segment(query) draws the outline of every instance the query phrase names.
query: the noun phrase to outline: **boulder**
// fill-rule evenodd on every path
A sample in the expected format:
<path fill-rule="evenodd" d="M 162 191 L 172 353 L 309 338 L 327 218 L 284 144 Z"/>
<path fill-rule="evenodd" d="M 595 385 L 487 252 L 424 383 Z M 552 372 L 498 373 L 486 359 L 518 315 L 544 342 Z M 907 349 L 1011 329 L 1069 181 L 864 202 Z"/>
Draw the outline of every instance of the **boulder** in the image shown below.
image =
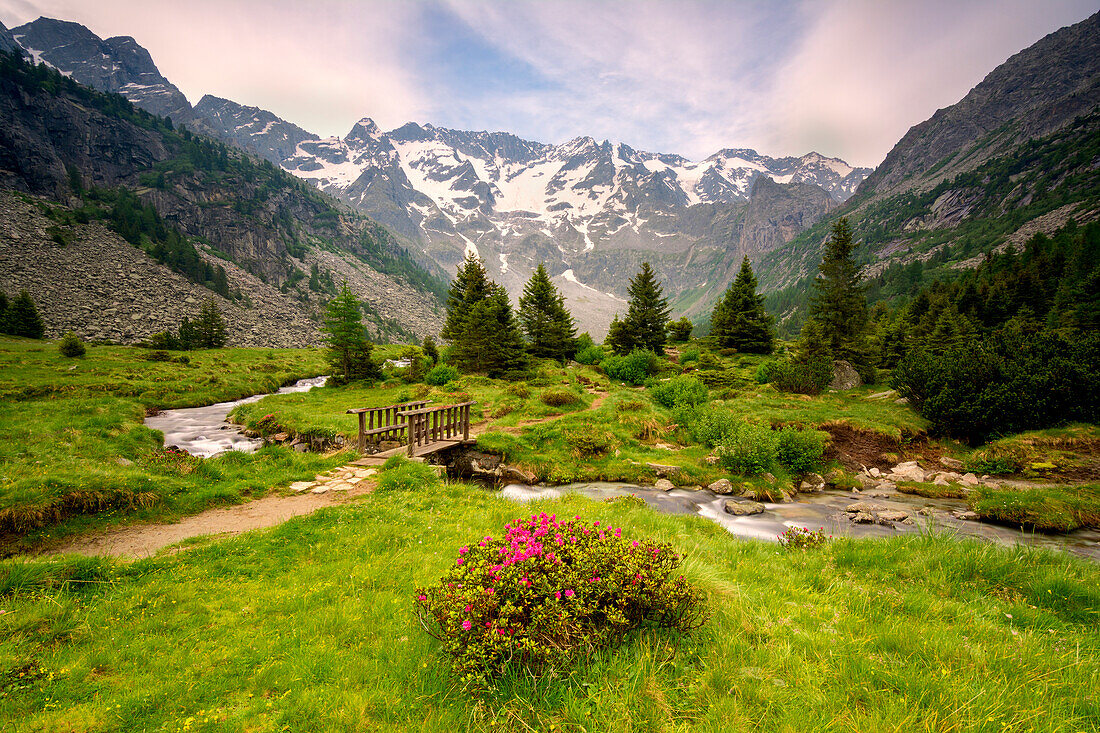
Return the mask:
<path fill-rule="evenodd" d="M 655 471 L 656 475 L 661 478 L 664 478 L 677 473 L 681 470 L 681 466 L 665 465 L 654 463 L 645 463 L 646 466 Z"/>
<path fill-rule="evenodd" d="M 537 482 L 537 477 L 533 472 L 511 466 L 506 466 L 502 465 L 499 469 L 501 479 L 509 483 L 516 483 L 530 486 Z"/>
<path fill-rule="evenodd" d="M 844 479 L 844 473 L 838 469 L 836 469 L 825 475 L 824 480 L 825 485 L 830 486 L 835 486 Z"/>
<path fill-rule="evenodd" d="M 670 491 L 676 488 L 674 484 L 667 479 L 662 478 L 657 480 L 654 485 L 655 488 L 662 491 Z"/>
<path fill-rule="evenodd" d="M 730 494 L 734 492 L 734 486 L 730 480 L 724 478 L 716 481 L 709 485 L 707 488 L 716 494 Z"/>
<path fill-rule="evenodd" d="M 875 517 L 871 514 L 864 512 L 856 512 L 850 516 L 851 522 L 859 524 L 873 524 L 875 521 Z"/>
<path fill-rule="evenodd" d="M 859 512 L 872 513 L 881 511 L 885 509 L 883 506 L 869 502 L 861 502 L 863 501 L 851 504 L 846 507 L 845 511 L 849 513 L 855 513 Z"/>
<path fill-rule="evenodd" d="M 829 385 L 829 389 L 840 390 L 845 390 L 854 388 L 862 385 L 862 380 L 850 362 L 843 360 L 838 360 L 834 362 L 832 379 Z"/>
<path fill-rule="evenodd" d="M 970 487 L 975 487 L 979 485 L 979 479 L 974 473 L 968 473 L 963 475 L 960 481 L 963 484 Z"/>
<path fill-rule="evenodd" d="M 958 471 L 964 468 L 963 462 L 957 459 L 946 456 L 944 456 L 939 459 L 939 463 L 944 467 L 951 470 Z"/>
<path fill-rule="evenodd" d="M 743 501 L 730 499 L 724 502 L 724 511 L 729 514 L 736 516 L 745 516 L 763 513 L 765 509 L 764 505 L 758 502 L 752 501 Z"/>
<path fill-rule="evenodd" d="M 811 473 L 805 476 L 805 481 L 815 486 L 824 487 L 826 483 L 826 479 L 819 474 L 815 473 Z"/>
<path fill-rule="evenodd" d="M 915 461 L 897 464 L 891 471 L 890 478 L 896 481 L 901 481 L 924 482 L 926 479 L 926 473 Z"/>
<path fill-rule="evenodd" d="M 705 463 L 709 465 L 716 465 L 720 460 L 717 455 L 712 454 L 708 455 L 704 458 Z"/>
<path fill-rule="evenodd" d="M 956 511 L 952 513 L 955 518 L 966 521 L 975 521 L 979 520 L 979 516 L 976 512 L 970 511 Z"/>
<path fill-rule="evenodd" d="M 900 522 L 909 519 L 909 514 L 902 510 L 895 510 L 888 509 L 878 512 L 878 519 L 885 520 L 891 522 Z"/>

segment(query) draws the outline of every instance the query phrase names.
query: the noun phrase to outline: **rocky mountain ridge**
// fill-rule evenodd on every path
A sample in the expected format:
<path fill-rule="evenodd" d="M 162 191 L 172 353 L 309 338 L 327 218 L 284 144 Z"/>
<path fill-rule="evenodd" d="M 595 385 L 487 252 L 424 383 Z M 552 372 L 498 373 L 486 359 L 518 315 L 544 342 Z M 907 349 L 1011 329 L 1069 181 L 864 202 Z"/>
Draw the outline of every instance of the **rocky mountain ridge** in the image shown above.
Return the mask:
<path fill-rule="evenodd" d="M 904 298 L 922 284 L 954 277 L 953 272 L 980 263 L 987 252 L 1000 251 L 1009 243 L 1021 243 L 1037 232 L 1050 234 L 1071 219 L 1079 224 L 1095 219 L 1100 208 L 1100 12 L 1049 35 L 1000 64 L 956 104 L 941 110 L 909 130 L 852 198 L 794 239 L 787 248 L 766 255 L 760 269 L 762 285 L 773 292 L 771 306 L 798 321 L 796 316 L 832 222 L 841 215 L 850 218 L 873 296 L 889 299 Z"/>
<path fill-rule="evenodd" d="M 422 265 L 448 279 L 466 252 L 477 251 L 494 277 L 517 295 L 533 268 L 545 261 L 586 328 L 601 335 L 614 312 L 621 310 L 628 272 L 646 258 L 654 263 L 681 311 L 693 316 L 705 312 L 725 287 L 724 276 L 745 253 L 755 260 L 798 232 L 793 222 L 807 224 L 852 194 L 869 171 L 818 154 L 774 159 L 747 149 L 725 149 L 700 162 L 678 156 L 634 150 L 626 145 L 582 137 L 557 146 L 528 141 L 507 133 L 468 132 L 412 123 L 385 133 L 366 117 L 343 138 L 321 138 L 266 111 L 207 95 L 192 110 L 175 87 L 160 75 L 148 53 L 123 38 L 102 40 L 78 24 L 42 18 L 13 30 L 33 58 L 93 87 L 122 94 L 137 105 L 265 158 L 385 225 L 401 237 Z M 775 212 L 784 223 L 770 232 L 771 217 L 756 218 L 746 232 L 740 227 L 758 179 L 791 186 L 790 196 L 774 195 L 754 211 L 781 209 L 786 199 L 798 202 L 792 215 Z M 826 195 L 806 197 L 803 186 L 818 186 Z M 804 205 L 811 199 L 819 205 L 813 212 Z"/>

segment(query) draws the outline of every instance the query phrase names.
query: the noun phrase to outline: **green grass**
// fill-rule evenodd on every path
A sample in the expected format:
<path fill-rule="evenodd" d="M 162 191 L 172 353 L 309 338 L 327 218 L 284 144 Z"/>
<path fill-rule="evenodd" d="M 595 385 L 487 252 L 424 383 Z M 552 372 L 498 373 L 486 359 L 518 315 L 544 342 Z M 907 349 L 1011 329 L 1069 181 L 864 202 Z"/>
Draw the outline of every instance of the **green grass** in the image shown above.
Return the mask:
<path fill-rule="evenodd" d="M 984 520 L 1013 525 L 1045 532 L 1068 532 L 1080 528 L 1100 528 L 1100 485 L 1083 485 L 1070 487 L 1049 487 L 1026 489 L 991 489 L 983 487 L 974 490 L 970 498 L 971 508 L 981 516 Z"/>
<path fill-rule="evenodd" d="M 1100 712 L 1100 567 L 1063 555 L 922 536 L 866 541 L 837 540 L 815 551 L 786 553 L 773 544 L 738 540 L 700 518 L 659 515 L 626 502 L 593 502 L 574 496 L 521 509 L 474 486 L 454 485 L 377 494 L 272 528 L 127 565 L 77 559 L 0 563 L 0 726 L 20 730 L 322 731 L 415 729 L 425 731 L 850 730 L 1095 731 Z M 505 522 L 531 511 L 555 512 L 620 525 L 628 536 L 656 536 L 686 553 L 685 575 L 707 593 L 713 616 L 703 630 L 684 637 L 645 631 L 573 668 L 536 681 L 514 673 L 488 691 L 465 690 L 453 680 L 438 647 L 412 615 L 414 589 L 438 578 L 463 543 L 500 531 Z"/>
<path fill-rule="evenodd" d="M 52 342 L 0 339 L 0 509 L 0 550 L 26 547 L 94 526 L 134 519 L 169 518 L 268 492 L 272 487 L 310 476 L 340 460 L 297 454 L 285 449 L 266 449 L 252 456 L 236 454 L 209 460 L 174 458 L 163 453 L 160 434 L 143 426 L 146 409 L 153 407 L 202 405 L 277 389 L 280 385 L 323 372 L 323 359 L 319 350 L 229 349 L 189 353 L 190 364 L 143 361 L 144 350 L 124 347 L 93 346 L 82 359 L 64 359 Z"/>

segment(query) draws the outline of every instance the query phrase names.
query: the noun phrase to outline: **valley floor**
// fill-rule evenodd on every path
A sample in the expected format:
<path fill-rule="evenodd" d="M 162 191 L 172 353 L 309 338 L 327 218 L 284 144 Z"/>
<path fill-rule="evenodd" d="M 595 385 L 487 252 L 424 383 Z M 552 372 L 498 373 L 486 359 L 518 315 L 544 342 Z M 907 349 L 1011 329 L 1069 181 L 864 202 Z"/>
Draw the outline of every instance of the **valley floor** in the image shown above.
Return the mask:
<path fill-rule="evenodd" d="M 659 514 L 632 500 L 597 501 L 570 494 L 521 506 L 478 484 L 422 478 L 411 484 L 389 479 L 399 471 L 339 473 L 355 453 L 302 454 L 280 445 L 203 461 L 167 451 L 142 423 L 146 410 L 230 400 L 321 372 L 319 352 L 250 350 L 193 352 L 188 363 L 143 361 L 141 349 L 96 346 L 80 361 L 61 359 L 51 343 L 3 340 L 0 355 L 12 376 L 0 381 L 0 508 L 12 552 L 52 549 L 52 556 L 16 556 L 0 562 L 0 730 L 177 731 L 469 730 L 546 731 L 729 730 L 1100 731 L 1100 564 L 1064 553 L 962 540 L 929 529 L 879 540 L 839 537 L 805 552 L 737 537 L 701 516 Z M 690 635 L 637 631 L 624 645 L 538 679 L 512 672 L 488 689 L 465 687 L 449 672 L 449 661 L 413 613 L 416 590 L 437 580 L 463 544 L 500 532 L 508 521 L 542 511 L 622 526 L 625 535 L 669 541 L 686 559 L 682 572 L 705 593 L 712 616 L 705 626 Z M 646 390 L 615 384 L 592 368 L 546 368 L 522 384 L 468 376 L 442 388 L 390 380 L 377 387 L 326 388 L 265 398 L 239 407 L 232 417 L 262 432 L 351 438 L 355 420 L 345 409 L 425 398 L 443 403 L 476 399 L 480 449 L 498 451 L 509 464 L 550 482 L 614 480 L 653 482 L 653 464 L 678 467 L 677 484 L 705 485 L 728 474 L 705 459 L 709 450 L 686 439 Z M 971 456 L 959 445 L 923 441 L 920 417 L 870 388 L 809 398 L 779 393 L 750 379 L 758 360 L 734 356 L 708 375 L 717 401 L 750 416 L 831 427 L 840 450 L 829 465 Z M 1045 457 L 1063 470 L 1089 471 L 1095 427 L 1013 437 L 986 451 Z M 1055 489 L 1040 481 L 1038 487 L 1014 492 L 1013 516 L 1092 522 L 1093 488 Z M 578 452 L 594 435 L 611 447 L 596 456 Z M 325 472 L 337 477 L 322 494 L 305 485 Z M 732 477 L 750 490 L 769 491 L 766 479 Z M 1005 495 L 978 492 L 994 513 Z M 943 487 L 918 483 L 905 488 L 929 496 Z M 100 551 L 133 561 L 69 554 Z"/>

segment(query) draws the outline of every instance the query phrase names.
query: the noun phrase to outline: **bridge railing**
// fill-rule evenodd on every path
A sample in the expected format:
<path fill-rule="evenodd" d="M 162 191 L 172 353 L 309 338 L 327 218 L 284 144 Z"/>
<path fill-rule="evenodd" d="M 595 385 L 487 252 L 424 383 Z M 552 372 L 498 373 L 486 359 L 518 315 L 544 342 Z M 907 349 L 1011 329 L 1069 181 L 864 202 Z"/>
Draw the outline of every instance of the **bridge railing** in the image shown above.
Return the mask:
<path fill-rule="evenodd" d="M 408 455 L 413 456 L 418 447 L 445 440 L 457 440 L 460 434 L 462 442 L 469 441 L 470 419 L 470 407 L 478 403 L 472 401 L 463 403 L 433 407 L 425 407 L 403 410 L 396 414 L 407 421 L 408 429 Z"/>
<path fill-rule="evenodd" d="M 349 409 L 346 414 L 358 414 L 358 447 L 361 452 L 365 451 L 369 443 L 390 440 L 401 442 L 406 441 L 408 424 L 401 413 L 405 411 L 417 410 L 429 404 L 431 400 L 418 400 L 380 407 Z"/>

